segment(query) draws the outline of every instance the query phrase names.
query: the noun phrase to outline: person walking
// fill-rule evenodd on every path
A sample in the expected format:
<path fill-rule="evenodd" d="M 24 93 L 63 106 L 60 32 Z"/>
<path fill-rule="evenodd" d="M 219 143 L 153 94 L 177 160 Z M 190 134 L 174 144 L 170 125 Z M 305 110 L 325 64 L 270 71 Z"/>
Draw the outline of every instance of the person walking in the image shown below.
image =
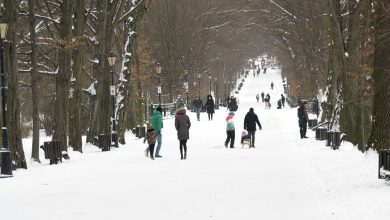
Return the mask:
<path fill-rule="evenodd" d="M 185 108 L 181 108 L 176 111 L 175 123 L 175 127 L 177 131 L 177 134 L 180 145 L 179 146 L 180 150 L 181 160 L 186 159 L 187 159 L 187 141 L 189 138 L 189 130 L 191 126 L 191 123 L 189 118 L 187 114 L 186 115 L 186 110 Z"/>
<path fill-rule="evenodd" d="M 155 153 L 155 157 L 162 157 L 160 154 L 161 147 L 162 143 L 162 138 L 161 129 L 163 128 L 162 113 L 162 109 L 159 105 L 153 113 L 150 119 L 150 124 L 151 122 L 152 126 L 157 134 L 156 141 L 157 139 L 157 145 Z"/>
<path fill-rule="evenodd" d="M 197 115 L 197 120 L 200 121 L 200 112 L 203 107 L 203 103 L 202 102 L 198 96 L 196 96 L 195 100 L 193 102 L 194 109 Z"/>
<path fill-rule="evenodd" d="M 148 124 L 147 129 L 147 131 L 144 140 L 144 144 L 147 140 L 148 146 L 145 150 L 145 154 L 146 156 L 150 155 L 150 157 L 153 161 L 154 159 L 154 149 L 156 141 L 157 134 L 151 124 Z"/>
<path fill-rule="evenodd" d="M 260 97 L 258 92 L 256 96 L 257 103 L 259 103 L 259 99 Z"/>
<path fill-rule="evenodd" d="M 248 133 L 251 137 L 251 142 L 250 147 L 255 147 L 255 141 L 256 125 L 256 123 L 261 131 L 262 127 L 259 120 L 257 115 L 254 113 L 254 109 L 252 108 L 251 107 L 249 111 L 246 115 L 244 121 L 244 129 L 248 131 Z"/>
<path fill-rule="evenodd" d="M 274 84 L 275 83 L 271 82 L 271 90 L 273 90 Z"/>
<path fill-rule="evenodd" d="M 281 98 L 283 109 L 285 106 L 285 98 L 283 94 L 281 94 Z"/>
<path fill-rule="evenodd" d="M 307 128 L 308 116 L 307 111 L 306 102 L 301 102 L 300 106 L 297 111 L 298 111 L 298 117 L 299 121 L 300 135 L 301 139 L 305 138 L 309 138 L 306 136 Z"/>
<path fill-rule="evenodd" d="M 261 94 L 262 102 L 264 102 L 264 95 L 265 97 L 263 90 Z"/>
<path fill-rule="evenodd" d="M 214 109 L 215 107 L 214 101 L 211 95 L 208 95 L 207 98 L 207 102 L 206 100 L 205 106 L 208 116 L 209 121 L 212 120 L 213 120 Z"/>
<path fill-rule="evenodd" d="M 227 126 L 226 127 L 226 131 L 227 137 L 224 144 L 227 149 L 228 146 L 230 141 L 230 148 L 234 148 L 235 136 L 234 118 L 235 113 L 231 111 L 226 118 L 226 122 Z"/>
<path fill-rule="evenodd" d="M 238 107 L 238 105 L 236 97 L 233 97 L 233 95 L 230 99 L 228 106 L 228 110 L 231 111 L 237 111 Z"/>

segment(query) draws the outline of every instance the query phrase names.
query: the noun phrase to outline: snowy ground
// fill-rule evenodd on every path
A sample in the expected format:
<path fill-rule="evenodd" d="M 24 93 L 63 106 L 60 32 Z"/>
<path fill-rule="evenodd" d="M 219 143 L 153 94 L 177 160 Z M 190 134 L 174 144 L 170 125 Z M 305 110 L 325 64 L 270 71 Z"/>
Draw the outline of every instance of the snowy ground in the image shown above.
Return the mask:
<path fill-rule="evenodd" d="M 192 219 L 196 220 L 215 219 L 228 220 L 247 219 L 288 219 L 292 220 L 319 219 L 352 219 L 356 220 L 387 219 L 390 214 L 390 187 L 382 180 L 377 180 L 377 153 L 360 154 L 350 143 L 342 143 L 340 150 L 334 151 L 325 146 L 324 142 L 316 141 L 312 131 L 308 132 L 309 139 L 300 139 L 297 122 L 296 109 L 287 108 L 280 110 L 275 109 L 276 102 L 283 90 L 280 71 L 269 69 L 266 75 L 261 74 L 260 78 L 248 77 L 238 97 L 240 102 L 235 120 L 236 130 L 236 149 L 228 149 L 224 148 L 226 109 L 220 109 L 216 113 L 213 121 L 208 121 L 205 114 L 201 114 L 201 121 L 196 121 L 195 113 L 190 113 L 192 124 L 188 146 L 188 158 L 185 162 L 179 159 L 179 146 L 171 117 L 164 120 L 162 158 L 153 161 L 145 157 L 143 152 L 146 145 L 129 133 L 127 137 L 127 144 L 109 152 L 102 152 L 94 146 L 86 144 L 84 154 L 70 151 L 71 160 L 58 165 L 49 166 L 48 161 L 43 159 L 43 164 L 30 164 L 29 169 L 16 171 L 13 178 L 0 179 L 0 219 L 4 220 L 103 219 L 139 219 L 143 220 L 162 219 Z M 250 107 L 255 108 L 264 129 L 256 133 L 256 149 L 242 149 L 239 143 L 239 136 L 243 128 L 243 118 Z M 255 95 L 263 91 L 271 95 L 272 109 L 265 111 L 263 103 L 256 103 Z M 30 155 L 31 138 L 24 140 L 26 155 Z M 275 85 L 274 90 L 270 90 L 271 80 Z"/>

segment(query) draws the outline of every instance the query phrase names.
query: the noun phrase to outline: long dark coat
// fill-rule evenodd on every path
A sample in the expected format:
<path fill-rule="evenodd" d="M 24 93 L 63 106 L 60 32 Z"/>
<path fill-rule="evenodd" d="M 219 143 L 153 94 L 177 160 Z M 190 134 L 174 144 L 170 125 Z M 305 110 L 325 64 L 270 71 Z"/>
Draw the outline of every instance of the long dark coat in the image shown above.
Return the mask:
<path fill-rule="evenodd" d="M 216 112 L 214 110 L 215 106 L 214 101 L 211 96 L 210 94 L 207 98 L 207 100 L 205 104 L 205 106 L 207 113 L 212 113 Z"/>
<path fill-rule="evenodd" d="M 256 124 L 258 125 L 261 130 L 262 128 L 262 127 L 259 120 L 257 115 L 254 112 L 250 111 L 246 114 L 244 121 L 244 129 L 248 130 L 249 131 L 256 131 Z"/>
<path fill-rule="evenodd" d="M 186 110 L 183 108 L 181 108 L 176 111 L 175 126 L 175 127 L 177 131 L 177 135 L 179 140 L 188 140 L 189 138 L 189 128 L 191 127 L 191 123 L 189 118 L 186 114 Z"/>

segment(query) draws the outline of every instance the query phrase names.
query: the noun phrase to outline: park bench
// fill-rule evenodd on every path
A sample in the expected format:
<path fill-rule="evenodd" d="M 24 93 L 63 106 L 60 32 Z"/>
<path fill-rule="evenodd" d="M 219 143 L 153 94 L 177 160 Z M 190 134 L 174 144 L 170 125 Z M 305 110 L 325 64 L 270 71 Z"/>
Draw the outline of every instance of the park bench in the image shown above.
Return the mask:
<path fill-rule="evenodd" d="M 102 151 L 110 151 L 111 143 L 111 134 L 102 134 L 98 135 L 98 147 L 102 149 Z"/>
<path fill-rule="evenodd" d="M 59 160 L 62 164 L 62 152 L 61 141 L 49 141 L 47 142 L 43 142 L 45 143 L 41 146 L 40 146 L 43 150 L 44 151 L 45 159 L 49 159 L 50 161 L 50 165 L 55 164 L 57 164 Z"/>
<path fill-rule="evenodd" d="M 389 149 L 385 149 L 383 150 L 379 150 L 378 155 L 379 155 L 378 177 L 380 179 L 385 179 L 385 181 L 389 182 L 390 180 L 390 151 Z"/>

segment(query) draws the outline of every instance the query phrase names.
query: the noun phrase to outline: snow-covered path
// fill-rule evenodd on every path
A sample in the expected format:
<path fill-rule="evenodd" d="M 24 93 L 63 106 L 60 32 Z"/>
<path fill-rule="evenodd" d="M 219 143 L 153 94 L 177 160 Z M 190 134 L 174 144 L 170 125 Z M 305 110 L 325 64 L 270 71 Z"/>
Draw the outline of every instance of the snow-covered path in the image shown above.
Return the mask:
<path fill-rule="evenodd" d="M 0 219 L 24 220 L 69 219 L 181 219 L 219 219 L 224 220 L 235 219 L 311 219 L 386 219 L 390 213 L 390 187 L 376 178 L 377 161 L 375 153 L 361 154 L 348 143 L 343 143 L 339 151 L 334 151 L 326 147 L 324 143 L 314 140 L 314 132 L 308 131 L 309 139 L 300 139 L 295 108 L 276 109 L 276 102 L 283 90 L 281 78 L 279 70 L 268 70 L 266 75 L 262 74 L 258 77 L 248 76 L 238 97 L 240 102 L 235 118 L 236 132 L 236 149 L 228 149 L 224 147 L 226 109 L 217 110 L 213 121 L 206 120 L 207 115 L 202 112 L 201 121 L 196 121 L 195 113 L 190 113 L 192 124 L 188 146 L 188 158 L 185 162 L 179 159 L 179 149 L 172 117 L 164 120 L 162 158 L 153 161 L 142 155 L 146 145 L 129 133 L 126 145 L 108 152 L 102 152 L 92 145 L 86 145 L 84 154 L 70 152 L 72 159 L 56 166 L 49 166 L 47 160 L 40 164 L 31 164 L 29 169 L 16 171 L 13 178 L 0 179 Z M 264 129 L 256 133 L 256 149 L 240 148 L 240 134 L 243 129 L 243 119 L 250 107 L 254 108 Z M 266 110 L 263 103 L 256 103 L 255 95 L 263 91 L 271 95 L 272 109 Z M 31 139 L 26 139 L 25 146 L 28 156 Z M 275 85 L 274 90 L 270 90 L 271 80 Z"/>

